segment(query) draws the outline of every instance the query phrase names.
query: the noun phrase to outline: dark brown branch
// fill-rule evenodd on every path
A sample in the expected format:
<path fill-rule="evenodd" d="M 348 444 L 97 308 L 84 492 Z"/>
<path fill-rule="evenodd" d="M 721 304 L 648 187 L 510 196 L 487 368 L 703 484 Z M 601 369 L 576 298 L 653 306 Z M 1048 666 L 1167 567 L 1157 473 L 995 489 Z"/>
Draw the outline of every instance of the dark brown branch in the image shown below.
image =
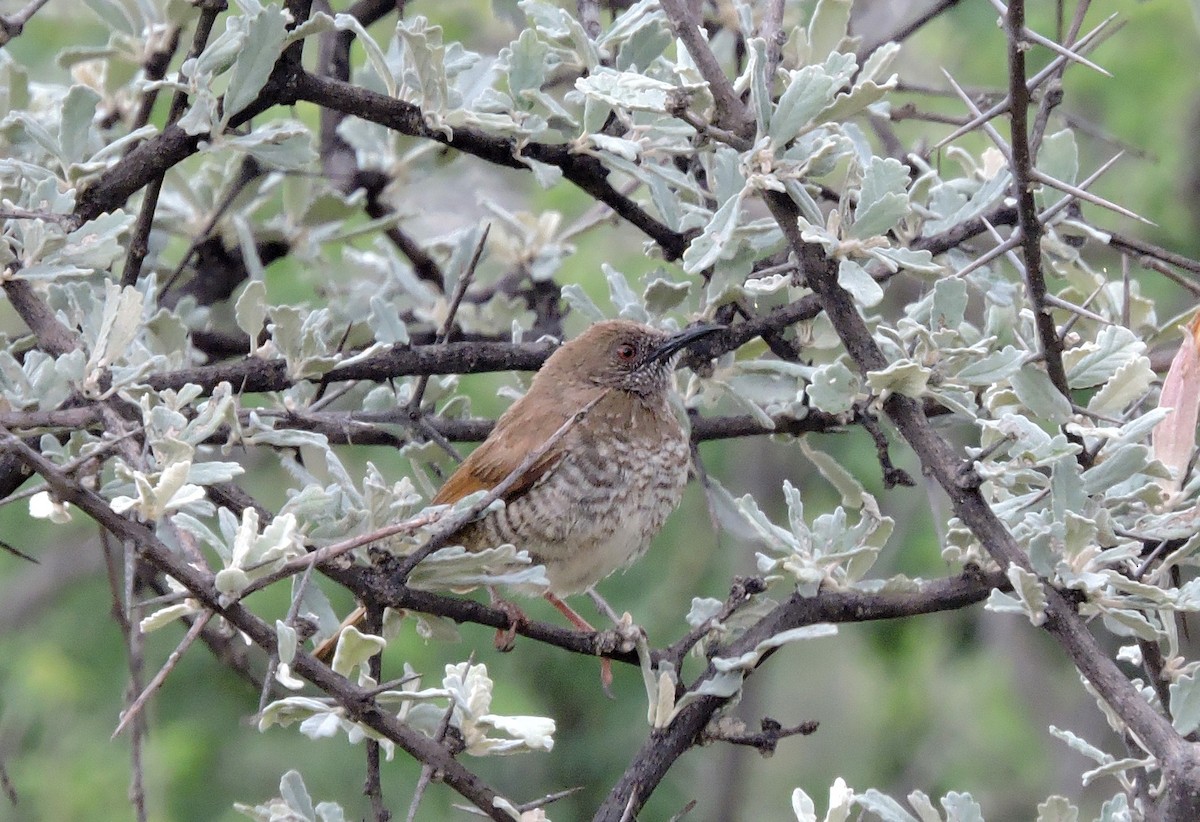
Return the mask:
<path fill-rule="evenodd" d="M 999 572 L 983 574 L 970 569 L 960 576 L 924 583 L 916 593 L 870 594 L 853 591 L 824 591 L 809 599 L 796 593 L 773 609 L 733 642 L 718 651 L 721 657 L 737 657 L 752 650 L 760 643 L 785 631 L 819 623 L 858 622 L 898 618 L 963 608 L 984 600 L 992 588 L 1006 584 L 1005 576 Z M 653 730 L 593 818 L 594 822 L 619 822 L 630 807 L 636 814 L 676 760 L 700 740 L 713 715 L 729 701 L 725 697 L 703 696 L 683 708 L 667 728 Z M 691 686 L 696 687 L 716 674 L 712 665 Z"/>
<path fill-rule="evenodd" d="M 1011 165 L 1014 181 L 1027 287 L 1034 314 L 1041 351 L 1049 378 L 1059 392 L 1069 399 L 1070 393 L 1062 358 L 1063 346 L 1046 300 L 1047 293 L 1041 250 L 1042 225 L 1039 219 L 1033 190 L 1032 169 L 1034 161 L 1029 140 L 1028 108 L 1030 103 L 1029 92 L 1026 83 L 1024 25 L 1024 0 L 1011 0 L 1006 18 L 1009 72 L 1009 88 L 1011 127 Z"/>
<path fill-rule="evenodd" d="M 687 239 L 651 216 L 636 203 L 621 193 L 608 182 L 608 170 L 593 156 L 572 153 L 569 146 L 517 141 L 510 138 L 498 138 L 469 127 L 455 128 L 452 133 L 431 129 L 419 107 L 351 84 L 302 72 L 295 79 L 297 97 L 325 108 L 350 114 L 387 127 L 403 134 L 435 141 L 498 166 L 521 170 L 529 170 L 521 156 L 558 167 L 566 178 L 594 198 L 602 202 L 657 243 L 668 260 L 679 259 L 687 245 Z"/>
<path fill-rule="evenodd" d="M 21 35 L 25 25 L 49 0 L 32 0 L 23 9 L 12 14 L 0 16 L 0 47 L 4 46 L 13 39 Z"/>

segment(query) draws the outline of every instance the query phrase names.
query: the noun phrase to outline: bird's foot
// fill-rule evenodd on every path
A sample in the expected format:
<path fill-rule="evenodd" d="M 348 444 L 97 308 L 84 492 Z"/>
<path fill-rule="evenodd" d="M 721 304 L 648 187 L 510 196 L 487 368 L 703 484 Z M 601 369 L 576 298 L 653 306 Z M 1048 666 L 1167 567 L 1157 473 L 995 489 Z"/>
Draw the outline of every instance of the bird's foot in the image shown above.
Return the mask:
<path fill-rule="evenodd" d="M 517 633 L 528 621 L 522 610 L 514 604 L 496 595 L 493 590 L 491 594 L 491 606 L 505 613 L 508 620 L 507 628 L 497 628 L 494 640 L 494 647 L 501 652 L 508 652 L 513 649 Z"/>
<path fill-rule="evenodd" d="M 591 633 L 597 633 L 595 628 L 560 598 L 552 593 L 547 592 L 544 597 L 569 620 L 577 629 Z M 601 668 L 600 677 L 602 689 L 608 698 L 615 699 L 611 689 L 613 674 L 611 659 L 602 656 L 600 660 Z"/>

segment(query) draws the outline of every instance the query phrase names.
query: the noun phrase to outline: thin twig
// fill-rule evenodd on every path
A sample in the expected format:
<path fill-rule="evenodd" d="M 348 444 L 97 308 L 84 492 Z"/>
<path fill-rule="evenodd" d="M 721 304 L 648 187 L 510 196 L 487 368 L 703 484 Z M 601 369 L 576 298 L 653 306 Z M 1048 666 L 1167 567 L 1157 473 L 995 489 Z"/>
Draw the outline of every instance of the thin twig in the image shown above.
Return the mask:
<path fill-rule="evenodd" d="M 120 721 L 110 737 L 115 739 L 139 714 L 147 701 L 161 686 L 169 674 L 176 666 L 184 653 L 199 636 L 213 615 L 211 611 L 205 611 L 193 622 L 185 636 L 150 682 L 141 692 L 129 707 L 121 714 Z"/>
<path fill-rule="evenodd" d="M 468 265 L 461 276 L 449 301 L 446 315 L 438 331 L 433 344 L 442 345 L 448 340 L 453 328 L 455 318 L 467 289 L 473 280 L 490 232 L 491 224 L 489 223 L 484 226 Z M 428 384 L 429 374 L 424 374 L 419 377 L 407 409 L 410 414 L 420 414 L 422 400 Z"/>
<path fill-rule="evenodd" d="M 165 172 L 150 179 L 146 185 L 141 208 L 129 241 L 126 259 L 121 281 L 122 286 L 132 286 L 139 280 L 143 264 L 149 249 L 148 241 L 165 176 Z M 217 17 L 224 3 L 210 3 L 203 6 L 186 60 L 198 57 L 205 48 Z M 181 88 L 175 91 L 167 120 L 168 127 L 174 124 L 183 115 L 188 94 Z M 187 79 L 181 70 L 180 83 L 186 83 Z"/>
<path fill-rule="evenodd" d="M 7 16 L 0 16 L 0 47 L 4 46 L 13 39 L 21 34 L 26 23 L 46 4 L 49 0 L 32 0 L 29 4 L 19 11 Z"/>

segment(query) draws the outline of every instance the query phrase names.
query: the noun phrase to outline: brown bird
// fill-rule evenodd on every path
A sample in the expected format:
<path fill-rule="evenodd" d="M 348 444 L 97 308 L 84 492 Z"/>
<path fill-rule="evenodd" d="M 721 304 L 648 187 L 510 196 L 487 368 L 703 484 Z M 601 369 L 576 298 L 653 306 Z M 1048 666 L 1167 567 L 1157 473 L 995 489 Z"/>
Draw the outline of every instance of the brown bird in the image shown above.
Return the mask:
<path fill-rule="evenodd" d="M 550 585 L 546 597 L 580 629 L 593 629 L 559 598 L 584 591 L 641 556 L 680 500 L 688 475 L 690 456 L 688 437 L 669 403 L 674 363 L 683 347 L 722 328 L 701 324 L 672 335 L 627 319 L 595 323 L 580 336 L 560 347 L 536 374 L 527 393 L 501 416 L 489 437 L 457 468 L 431 502 L 448 505 L 474 492 L 494 488 L 516 470 L 527 456 L 541 448 L 575 413 L 595 403 L 504 495 L 504 507 L 464 526 L 449 542 L 477 551 L 507 542 L 527 551 L 535 563 L 544 565 Z M 318 651 L 319 658 L 331 655 L 336 636 Z"/>

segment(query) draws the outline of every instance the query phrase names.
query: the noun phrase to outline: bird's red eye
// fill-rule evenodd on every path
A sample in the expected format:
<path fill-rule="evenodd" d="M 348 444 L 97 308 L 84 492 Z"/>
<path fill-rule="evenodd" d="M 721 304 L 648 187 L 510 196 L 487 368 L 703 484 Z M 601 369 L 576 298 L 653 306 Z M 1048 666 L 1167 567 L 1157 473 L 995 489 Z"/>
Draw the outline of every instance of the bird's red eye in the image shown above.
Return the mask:
<path fill-rule="evenodd" d="M 624 343 L 616 346 L 615 353 L 617 359 L 623 362 L 630 362 L 635 358 L 636 350 L 632 344 Z"/>

